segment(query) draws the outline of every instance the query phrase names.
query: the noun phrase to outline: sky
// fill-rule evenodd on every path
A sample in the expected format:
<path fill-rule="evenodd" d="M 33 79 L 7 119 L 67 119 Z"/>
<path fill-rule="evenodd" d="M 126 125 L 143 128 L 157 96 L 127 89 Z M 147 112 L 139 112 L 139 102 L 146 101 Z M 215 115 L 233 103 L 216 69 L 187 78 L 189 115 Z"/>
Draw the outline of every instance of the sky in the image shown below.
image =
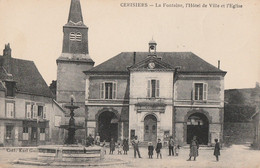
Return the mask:
<path fill-rule="evenodd" d="M 220 1 L 208 0 L 191 0 L 187 1 L 183 0 L 174 1 L 170 0 L 137 0 L 133 1 L 127 0 L 81 0 L 81 6 L 83 14 L 84 23 L 89 27 L 89 53 L 91 58 L 95 61 L 95 66 L 122 52 L 148 51 L 148 42 L 153 38 L 157 43 L 157 52 L 192 52 L 216 67 L 219 59 L 221 62 L 220 68 L 227 72 L 225 79 L 225 89 L 240 88 L 250 88 L 255 87 L 255 83 L 260 80 L 260 3 L 256 0 L 247 1 L 245 0 L 224 0 Z M 63 35 L 62 28 L 67 22 L 70 4 L 70 0 L 0 0 L 0 50 L 4 49 L 5 44 L 10 43 L 12 50 L 12 57 L 34 61 L 37 67 L 48 85 L 52 80 L 56 80 L 57 70 L 56 59 L 61 55 Z M 147 3 L 149 7 L 126 7 L 125 3 Z M 155 7 L 159 5 L 168 4 L 176 4 L 183 5 L 183 7 Z M 186 2 L 199 4 L 201 7 L 186 7 Z M 241 8 L 227 8 L 229 3 L 243 7 Z M 223 7 L 208 7 L 212 2 Z M 202 4 L 208 5 L 202 8 Z"/>

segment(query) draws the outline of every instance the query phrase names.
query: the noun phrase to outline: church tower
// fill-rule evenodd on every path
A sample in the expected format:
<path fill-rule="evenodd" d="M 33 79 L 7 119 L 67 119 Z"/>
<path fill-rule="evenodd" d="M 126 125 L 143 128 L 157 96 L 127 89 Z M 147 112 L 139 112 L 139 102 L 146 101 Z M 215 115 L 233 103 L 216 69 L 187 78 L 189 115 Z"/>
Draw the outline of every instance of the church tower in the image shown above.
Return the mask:
<path fill-rule="evenodd" d="M 66 104 L 70 102 L 70 95 L 74 95 L 75 99 L 75 104 L 81 107 L 75 111 L 75 116 L 76 122 L 83 124 L 85 123 L 85 74 L 82 72 L 88 70 L 94 66 L 94 61 L 90 58 L 89 54 L 88 45 L 88 27 L 84 24 L 81 9 L 80 0 L 71 0 L 69 15 L 67 23 L 63 27 L 63 43 L 61 56 L 56 60 L 58 68 L 57 71 L 57 102 L 62 105 Z M 82 135 L 83 132 L 77 131 L 77 135 Z M 83 137 L 77 137 L 80 138 L 85 138 Z"/>

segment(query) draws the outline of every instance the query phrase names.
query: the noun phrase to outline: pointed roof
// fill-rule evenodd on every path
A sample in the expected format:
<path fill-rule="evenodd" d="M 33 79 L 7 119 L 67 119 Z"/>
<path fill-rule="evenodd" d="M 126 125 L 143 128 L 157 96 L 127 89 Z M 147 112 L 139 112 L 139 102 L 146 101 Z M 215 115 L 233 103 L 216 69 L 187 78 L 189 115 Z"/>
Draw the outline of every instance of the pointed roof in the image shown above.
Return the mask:
<path fill-rule="evenodd" d="M 80 0 L 71 0 L 70 9 L 69 13 L 68 22 L 67 24 L 81 25 L 85 25 L 83 23 L 83 18 L 81 9 Z"/>

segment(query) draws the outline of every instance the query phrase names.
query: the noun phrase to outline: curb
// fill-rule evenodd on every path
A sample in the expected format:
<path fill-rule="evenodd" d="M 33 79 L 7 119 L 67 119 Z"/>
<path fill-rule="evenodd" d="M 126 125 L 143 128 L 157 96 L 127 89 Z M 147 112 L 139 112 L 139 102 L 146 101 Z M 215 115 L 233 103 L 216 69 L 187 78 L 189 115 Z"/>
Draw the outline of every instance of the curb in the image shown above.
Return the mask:
<path fill-rule="evenodd" d="M 12 163 L 18 164 L 31 165 L 44 166 L 48 166 L 51 164 L 46 163 L 33 161 L 21 160 L 17 160 Z"/>
<path fill-rule="evenodd" d="M 129 162 L 123 161 L 119 161 L 99 163 L 98 162 L 92 163 L 79 163 L 63 162 L 58 162 L 46 163 L 34 161 L 24 160 L 17 160 L 12 163 L 17 164 L 29 165 L 42 166 L 63 166 L 61 167 L 70 166 L 107 166 L 112 165 L 125 164 Z"/>

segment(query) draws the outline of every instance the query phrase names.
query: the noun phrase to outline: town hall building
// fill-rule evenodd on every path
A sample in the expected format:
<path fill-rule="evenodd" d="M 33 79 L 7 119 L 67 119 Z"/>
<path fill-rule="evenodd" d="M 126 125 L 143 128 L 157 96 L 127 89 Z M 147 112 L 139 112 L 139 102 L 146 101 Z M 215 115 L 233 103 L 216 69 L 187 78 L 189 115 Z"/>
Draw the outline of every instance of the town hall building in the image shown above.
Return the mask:
<path fill-rule="evenodd" d="M 82 122 L 85 127 L 85 132 L 80 131 L 75 134 L 78 139 L 82 139 L 90 134 L 95 136 L 99 134 L 101 140 L 110 141 L 112 137 L 117 141 L 121 141 L 126 138 L 130 139 L 136 135 L 141 142 L 155 141 L 159 138 L 165 141 L 171 136 L 181 144 L 185 144 L 190 143 L 192 137 L 197 136 L 200 144 L 211 145 L 216 137 L 222 141 L 223 133 L 224 101 L 224 77 L 226 72 L 208 63 L 192 52 L 157 52 L 157 43 L 152 39 L 148 44 L 148 52 L 122 52 L 106 61 L 94 67 L 94 60 L 95 56 L 90 57 L 88 51 L 88 29 L 84 24 L 79 0 L 72 0 L 71 3 L 68 22 L 63 28 L 64 33 L 62 54 L 57 60 L 58 69 L 57 74 L 57 101 L 61 104 L 65 104 L 69 102 L 69 95 L 74 94 L 77 103 L 81 108 L 76 112 L 76 120 Z"/>

